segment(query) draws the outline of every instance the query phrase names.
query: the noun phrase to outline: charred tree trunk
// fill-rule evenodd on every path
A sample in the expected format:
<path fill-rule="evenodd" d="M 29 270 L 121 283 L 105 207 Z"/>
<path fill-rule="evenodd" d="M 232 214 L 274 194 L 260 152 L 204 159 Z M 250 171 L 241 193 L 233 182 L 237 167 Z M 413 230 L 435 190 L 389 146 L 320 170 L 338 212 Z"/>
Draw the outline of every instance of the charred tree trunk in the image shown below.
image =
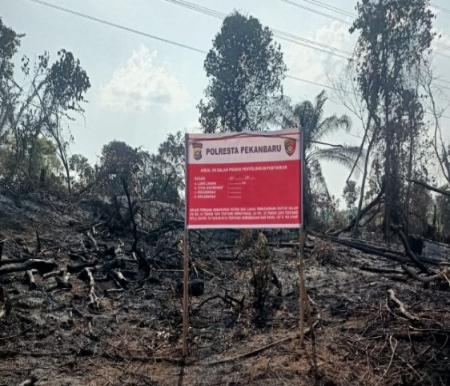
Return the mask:
<path fill-rule="evenodd" d="M 134 239 L 132 247 L 132 252 L 137 252 L 138 236 L 137 225 L 135 217 L 134 205 L 132 201 L 128 183 L 122 177 L 122 186 L 126 196 L 129 214 L 129 221 L 130 221 L 132 225 L 133 237 Z"/>

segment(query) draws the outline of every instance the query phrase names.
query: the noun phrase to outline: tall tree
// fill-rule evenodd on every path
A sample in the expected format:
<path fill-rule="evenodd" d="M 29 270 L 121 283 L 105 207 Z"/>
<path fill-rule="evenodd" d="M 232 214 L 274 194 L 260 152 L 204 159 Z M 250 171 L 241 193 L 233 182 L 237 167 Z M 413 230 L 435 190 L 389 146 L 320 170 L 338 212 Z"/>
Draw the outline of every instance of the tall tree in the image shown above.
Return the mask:
<path fill-rule="evenodd" d="M 13 109 L 13 100 L 16 95 L 15 85 L 13 80 L 14 66 L 12 59 L 14 55 L 15 55 L 20 44 L 20 36 L 13 30 L 4 25 L 0 17 L 0 146 L 5 140 L 6 130 L 6 126 L 9 117 Z"/>
<path fill-rule="evenodd" d="M 224 19 L 221 30 L 216 36 L 213 42 L 213 47 L 209 52 L 204 63 L 204 67 L 209 80 L 209 84 L 205 91 L 206 100 L 201 100 L 198 106 L 200 114 L 200 122 L 205 132 L 227 131 L 260 130 L 264 129 L 263 125 L 269 120 L 272 113 L 273 102 L 282 95 L 282 81 L 285 76 L 286 68 L 280 46 L 273 41 L 273 35 L 269 28 L 262 26 L 258 19 L 251 16 L 247 17 L 235 12 Z"/>
<path fill-rule="evenodd" d="M 147 199 L 175 204 L 180 203 L 181 193 L 184 187 L 184 171 L 185 165 L 184 163 L 185 153 L 184 137 L 180 131 L 176 133 L 168 135 L 166 140 L 160 144 L 157 154 L 152 154 L 144 166 L 147 172 L 143 174 L 141 186 L 142 196 Z"/>
<path fill-rule="evenodd" d="M 421 121 L 423 113 L 420 108 L 420 94 L 415 81 L 421 68 L 426 62 L 433 37 L 432 26 L 433 15 L 429 8 L 430 4 L 429 0 L 361 0 L 357 6 L 358 16 L 350 30 L 359 33 L 355 54 L 358 84 L 369 113 L 369 120 L 374 126 L 374 142 L 383 159 L 385 203 L 384 208 L 384 230 L 386 239 L 390 238 L 392 223 L 404 225 L 402 176 L 408 162 L 408 145 L 415 136 L 411 135 L 411 131 L 419 130 L 422 126 Z M 411 106 L 419 107 L 414 116 L 411 120 Z"/>
<path fill-rule="evenodd" d="M 72 118 L 71 113 L 83 111 L 84 96 L 90 85 L 89 79 L 86 73 L 72 53 L 62 50 L 58 52 L 58 59 L 51 64 L 49 54 L 45 53 L 38 56 L 34 65 L 30 65 L 29 59 L 24 56 L 21 60 L 20 69 L 24 79 L 23 85 L 19 85 L 15 80 L 14 58 L 22 36 L 5 26 L 0 19 L 0 146 L 8 147 L 14 156 L 14 161 L 11 165 L 11 169 L 2 175 L 5 182 L 27 189 L 32 189 L 36 180 L 29 172 L 33 169 L 31 156 L 39 146 L 39 142 L 43 136 L 52 141 L 57 149 L 57 153 L 65 170 L 67 185 L 70 192 L 70 171 L 67 155 L 67 149 L 70 138 L 63 130 L 62 118 Z"/>
<path fill-rule="evenodd" d="M 103 190 L 109 196 L 116 207 L 116 214 L 121 220 L 120 206 L 119 197 L 125 195 L 127 203 L 128 215 L 127 223 L 131 224 L 134 238 L 134 242 L 132 247 L 133 251 L 137 251 L 138 235 L 138 231 L 136 217 L 138 210 L 138 202 L 136 194 L 139 176 L 139 174 L 145 161 L 149 156 L 149 154 L 137 148 L 134 148 L 123 142 L 119 141 L 113 141 L 103 146 L 99 172 Z"/>
<path fill-rule="evenodd" d="M 64 134 L 61 119 L 62 117 L 72 119 L 70 112 L 76 112 L 80 113 L 84 111 L 82 105 L 85 100 L 84 95 L 90 86 L 90 82 L 86 72 L 81 66 L 79 60 L 75 58 L 73 54 L 65 50 L 58 51 L 58 60 L 45 72 L 43 82 L 44 85 L 41 92 L 35 86 L 35 90 L 43 115 L 43 121 L 45 125 L 45 132 L 55 143 L 58 150 L 58 154 L 65 170 L 67 186 L 69 193 L 71 193 L 71 185 L 70 168 L 67 150 L 69 141 Z"/>
<path fill-rule="evenodd" d="M 95 179 L 95 170 L 89 163 L 87 158 L 80 154 L 73 154 L 68 160 L 70 171 L 72 171 L 72 176 L 70 177 L 72 180 L 74 185 L 76 185 L 79 191 L 87 188 L 94 183 Z"/>

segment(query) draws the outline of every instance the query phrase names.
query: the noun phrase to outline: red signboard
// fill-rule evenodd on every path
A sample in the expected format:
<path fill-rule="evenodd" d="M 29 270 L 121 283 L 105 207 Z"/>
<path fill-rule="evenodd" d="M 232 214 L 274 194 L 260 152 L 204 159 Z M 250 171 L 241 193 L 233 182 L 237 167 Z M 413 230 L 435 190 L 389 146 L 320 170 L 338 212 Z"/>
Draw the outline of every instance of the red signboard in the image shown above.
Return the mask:
<path fill-rule="evenodd" d="M 302 145 L 299 129 L 269 132 L 226 134 L 188 134 L 186 140 L 186 225 L 188 229 L 203 228 L 298 228 L 302 223 L 302 184 L 301 167 Z"/>

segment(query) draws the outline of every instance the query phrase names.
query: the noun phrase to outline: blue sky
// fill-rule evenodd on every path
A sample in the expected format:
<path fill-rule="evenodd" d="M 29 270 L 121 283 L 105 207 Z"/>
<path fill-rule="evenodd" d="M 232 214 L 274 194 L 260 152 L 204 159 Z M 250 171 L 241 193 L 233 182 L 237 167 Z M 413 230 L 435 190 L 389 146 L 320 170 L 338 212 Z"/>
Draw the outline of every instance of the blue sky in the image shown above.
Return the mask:
<path fill-rule="evenodd" d="M 115 138 L 153 152 L 169 133 L 177 131 L 199 131 L 197 106 L 207 82 L 203 68 L 203 62 L 205 55 L 90 21 L 25 0 L 0 0 L 0 16 L 6 25 L 26 35 L 22 40 L 20 54 L 25 54 L 33 60 L 44 51 L 48 51 L 53 59 L 59 49 L 64 48 L 73 52 L 89 75 L 92 86 L 87 95 L 88 102 L 84 116 L 69 126 L 75 140 L 71 147 L 72 152 L 85 154 L 93 163 L 97 160 L 103 145 Z M 54 4 L 207 51 L 221 24 L 220 20 L 177 6 L 166 0 L 45 0 Z M 200 5 L 226 13 L 236 10 L 255 16 L 265 25 L 351 52 L 355 38 L 348 33 L 349 25 L 343 23 L 352 19 L 299 0 L 294 0 L 299 4 L 344 20 L 335 20 L 292 5 L 282 0 L 189 0 Z M 280 40 L 290 75 L 326 84 L 337 75 L 343 63 L 340 58 Z M 436 73 L 449 79 L 448 66 L 450 59 L 450 13 L 438 11 L 436 29 L 443 35 L 441 39 L 449 48 L 439 47 L 448 57 L 436 57 Z M 286 94 L 295 102 L 314 98 L 323 88 L 287 78 L 284 85 Z M 336 196 L 341 194 L 347 171 L 336 165 L 325 164 L 325 173 L 332 191 Z M 329 139 L 341 143 L 356 144 L 361 133 L 358 122 L 355 118 L 351 134 L 340 133 Z M 347 113 L 345 109 L 330 92 L 330 101 L 326 106 L 327 113 Z M 353 13 L 356 0 L 322 1 Z M 445 0 L 434 0 L 435 5 L 446 6 Z"/>

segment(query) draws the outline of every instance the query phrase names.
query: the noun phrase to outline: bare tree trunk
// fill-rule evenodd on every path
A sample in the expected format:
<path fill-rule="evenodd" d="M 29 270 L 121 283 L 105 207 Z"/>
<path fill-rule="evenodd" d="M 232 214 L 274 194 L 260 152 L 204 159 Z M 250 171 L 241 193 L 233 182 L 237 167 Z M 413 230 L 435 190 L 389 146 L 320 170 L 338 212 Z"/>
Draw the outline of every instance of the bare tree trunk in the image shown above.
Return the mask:
<path fill-rule="evenodd" d="M 67 158 L 60 153 L 60 157 L 62 161 L 66 174 L 66 179 L 68 191 L 69 194 L 73 193 L 72 192 L 71 188 L 71 184 L 70 169 L 68 163 Z"/>
<path fill-rule="evenodd" d="M 68 192 L 70 195 L 72 193 L 71 189 L 70 170 L 67 158 L 66 147 L 66 143 L 62 140 L 59 127 L 59 119 L 56 113 L 57 118 L 56 119 L 56 125 L 57 125 L 53 130 L 51 129 L 49 130 L 51 133 L 57 145 L 59 156 L 64 167 L 66 175 L 66 180 L 67 184 Z"/>
<path fill-rule="evenodd" d="M 361 214 L 362 206 L 364 198 L 365 190 L 365 185 L 367 177 L 368 171 L 368 165 L 372 148 L 375 142 L 376 137 L 377 133 L 377 130 L 375 130 L 370 141 L 368 146 L 364 163 L 363 177 L 362 178 L 360 194 L 357 211 L 354 224 L 352 231 L 352 237 L 356 237 L 358 231 L 358 227 Z M 370 123 L 371 119 L 369 118 L 367 128 L 367 132 L 370 127 Z"/>
<path fill-rule="evenodd" d="M 407 177 L 408 183 L 407 187 L 406 202 L 405 204 L 406 208 L 406 214 L 405 212 L 406 217 L 405 230 L 407 235 L 409 234 L 410 216 L 411 191 L 412 183 L 410 180 L 412 177 L 413 160 L 414 140 L 414 134 L 411 128 L 410 133 L 410 138 L 409 153 L 408 166 Z"/>

